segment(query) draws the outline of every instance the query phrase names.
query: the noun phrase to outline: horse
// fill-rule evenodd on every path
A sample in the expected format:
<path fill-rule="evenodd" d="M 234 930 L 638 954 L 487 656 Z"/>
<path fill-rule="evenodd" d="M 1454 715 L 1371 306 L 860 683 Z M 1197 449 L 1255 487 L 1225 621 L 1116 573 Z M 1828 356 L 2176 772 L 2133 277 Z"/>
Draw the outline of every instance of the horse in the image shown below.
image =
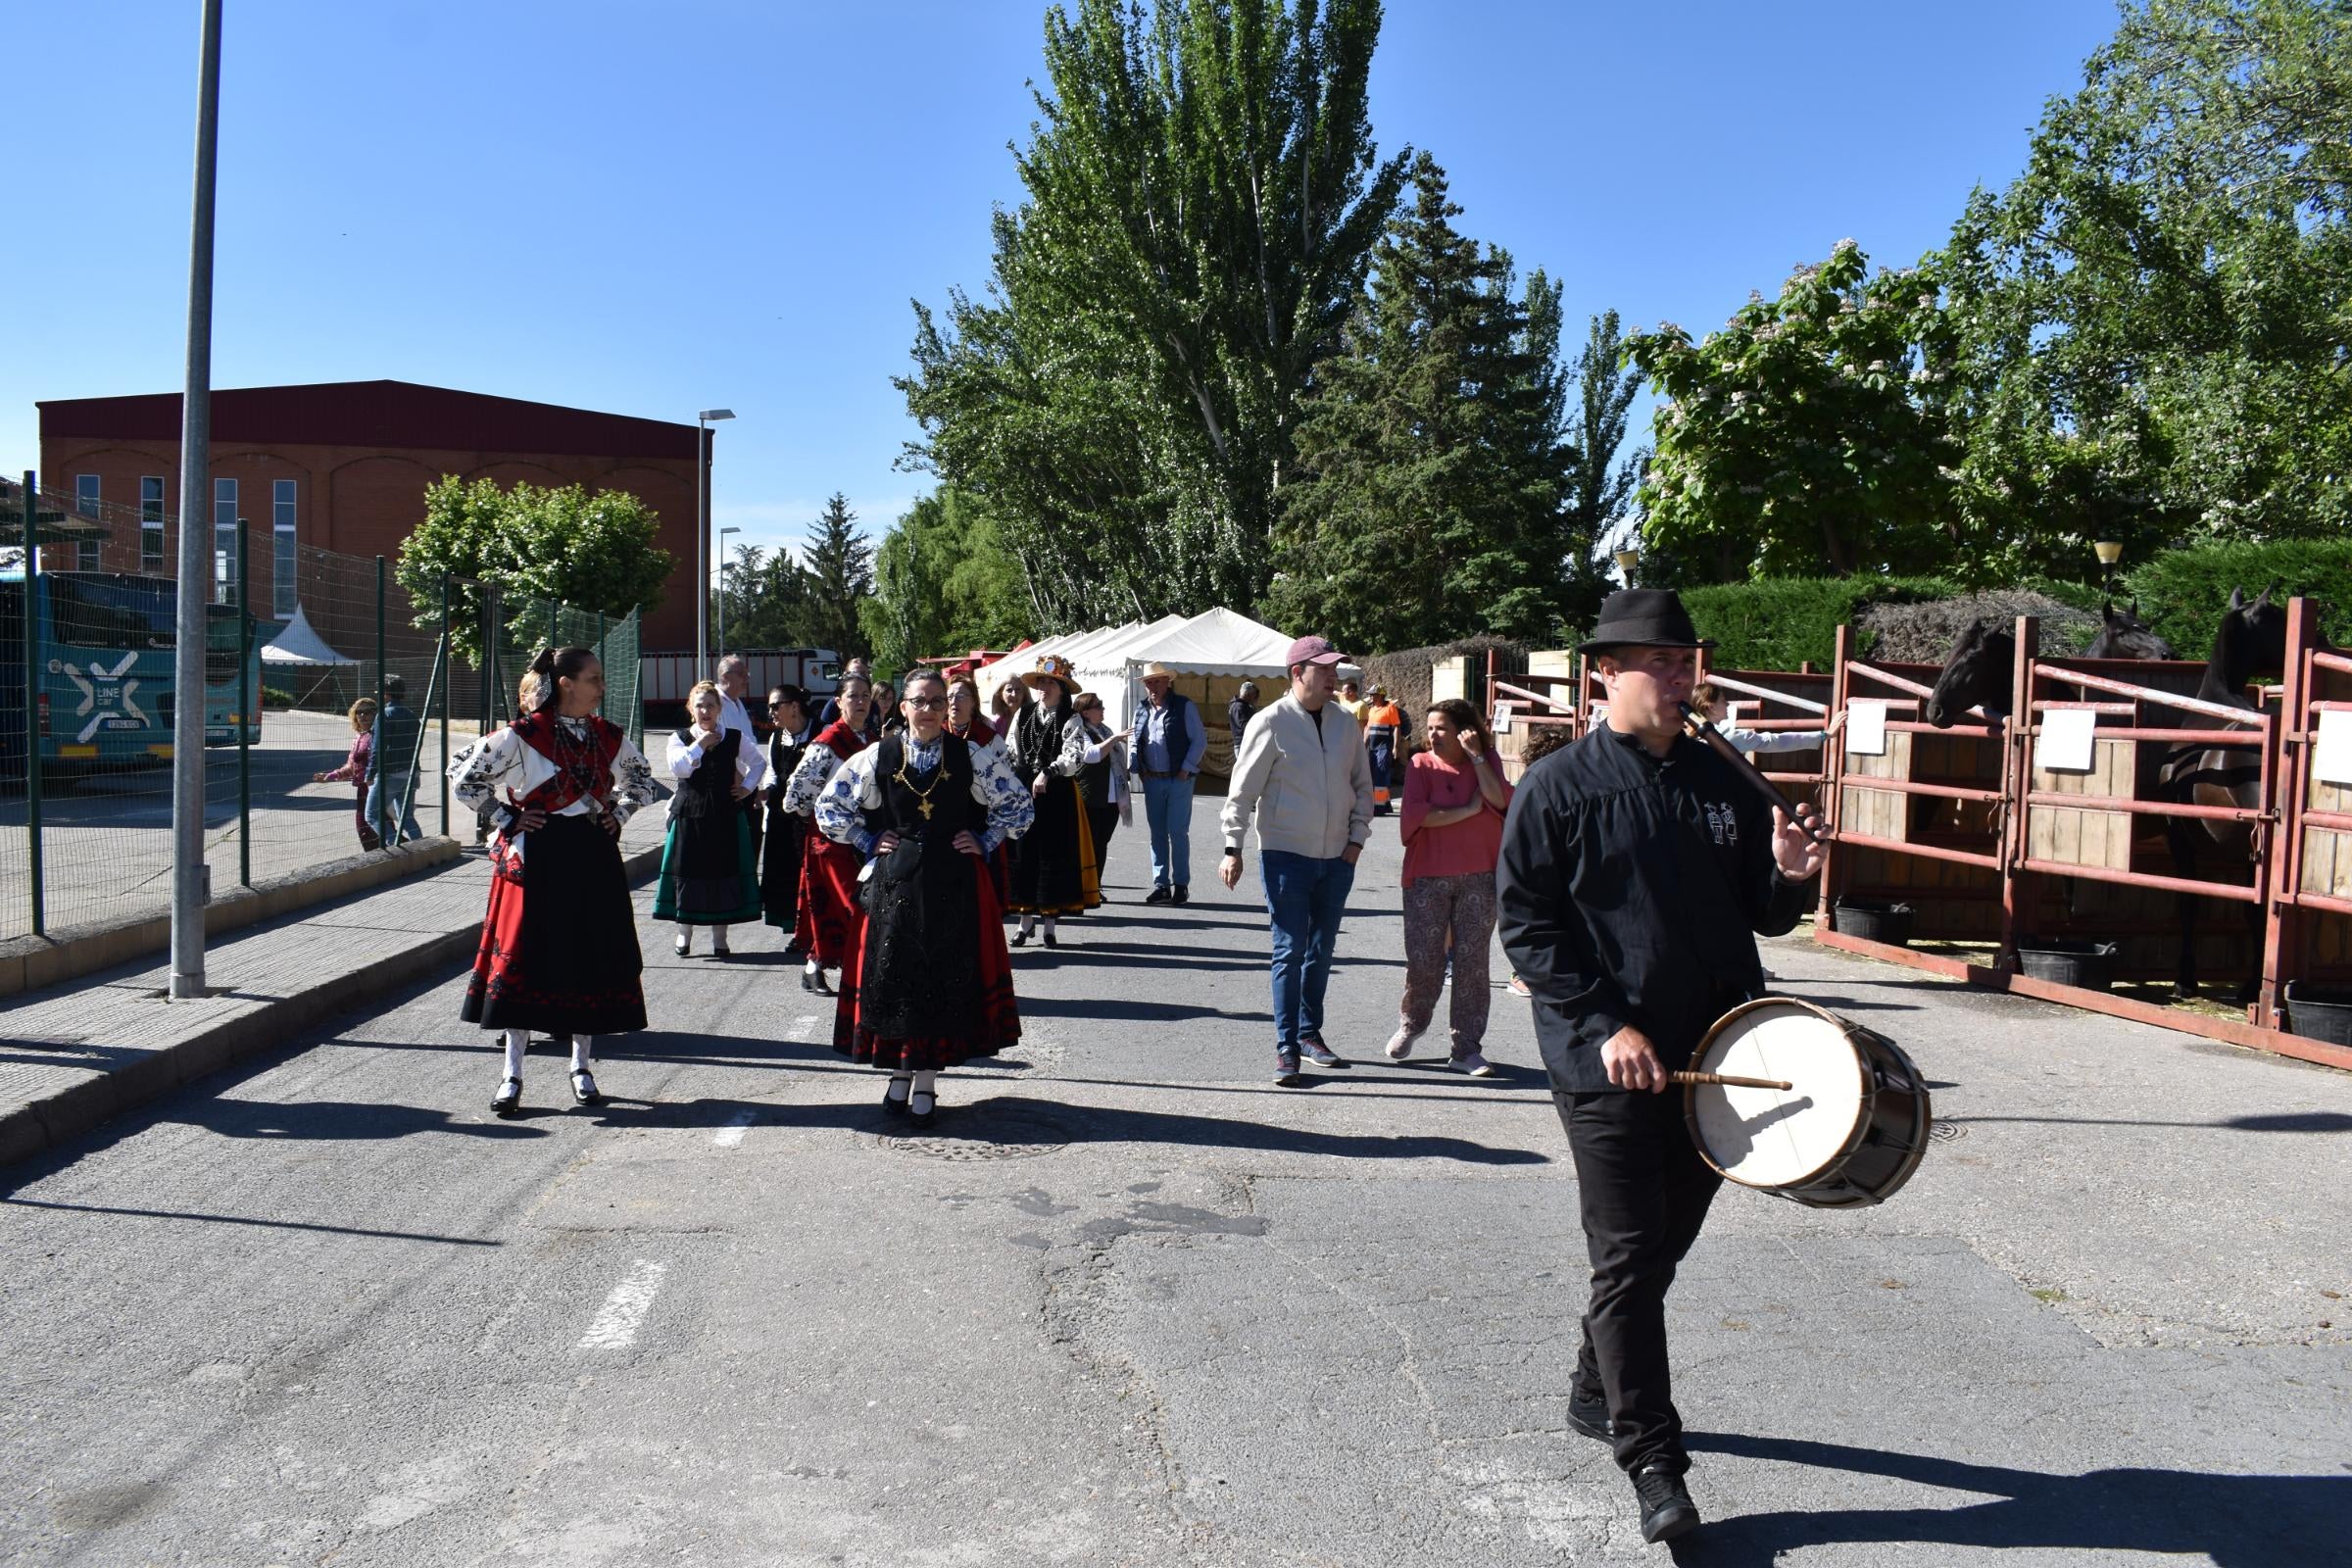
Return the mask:
<path fill-rule="evenodd" d="M 1982 708 L 1991 719 L 1996 736 L 2008 717 L 2016 654 L 2015 632 L 1979 617 L 1961 631 L 1924 705 L 1924 716 L 1935 728 L 1949 728 L 1972 708 Z"/>
<path fill-rule="evenodd" d="M 2118 612 L 2111 601 L 2102 604 L 2103 627 L 2086 649 L 2083 658 L 2095 660 L 2171 661 L 2179 658 L 2173 648 L 2138 618 L 2138 602 L 2134 599 L 2126 611 Z"/>
<path fill-rule="evenodd" d="M 2251 603 L 2234 587 L 2196 694 L 2203 701 L 2254 712 L 2260 710 L 2243 692 L 2256 675 L 2284 672 L 2287 612 L 2273 602 L 2276 581 Z M 2245 744 L 2180 746 L 2165 756 L 2158 773 L 2160 798 L 2170 804 L 2253 808 L 2259 805 L 2262 748 L 2252 729 Z M 2218 852 L 2224 865 L 2254 862 L 2253 830 L 2246 820 L 2166 815 L 2163 827 L 2177 877 L 2200 881 L 2199 861 L 2206 851 Z M 2198 995 L 2194 951 L 2200 895 L 2180 894 L 2176 898 L 2180 933 L 2175 995 L 2183 1001 Z M 2263 910 L 2260 902 L 2239 904 L 2257 954 L 2261 949 Z M 2240 1004 L 2253 1000 L 2258 976 L 2249 974 L 2236 996 Z M 2219 720 L 2199 720 L 2207 728 Z"/>

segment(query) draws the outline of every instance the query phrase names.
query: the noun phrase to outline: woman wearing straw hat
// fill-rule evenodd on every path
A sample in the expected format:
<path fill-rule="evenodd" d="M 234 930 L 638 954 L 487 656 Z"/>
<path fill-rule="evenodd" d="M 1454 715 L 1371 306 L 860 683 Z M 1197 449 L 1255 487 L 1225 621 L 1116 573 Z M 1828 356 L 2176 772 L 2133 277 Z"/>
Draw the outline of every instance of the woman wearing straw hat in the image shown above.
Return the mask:
<path fill-rule="evenodd" d="M 1084 769 L 1088 733 L 1074 707 L 1075 675 L 1071 662 L 1056 655 L 1043 655 L 1025 680 L 1035 698 L 1013 719 L 1006 755 L 1015 774 L 1032 790 L 1036 820 L 1015 851 L 1008 907 L 1022 917 L 1012 946 L 1024 946 L 1042 918 L 1044 945 L 1056 948 L 1055 917 L 1097 906 L 1102 903 L 1092 834 L 1076 781 Z"/>

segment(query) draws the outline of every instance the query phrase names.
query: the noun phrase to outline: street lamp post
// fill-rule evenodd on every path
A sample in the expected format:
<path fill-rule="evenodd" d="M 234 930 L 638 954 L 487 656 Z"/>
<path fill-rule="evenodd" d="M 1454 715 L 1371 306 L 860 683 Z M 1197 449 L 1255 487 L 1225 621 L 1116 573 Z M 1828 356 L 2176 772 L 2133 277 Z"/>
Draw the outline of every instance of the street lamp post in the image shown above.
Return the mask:
<path fill-rule="evenodd" d="M 696 650 L 698 677 L 710 668 L 710 593 L 709 423 L 735 418 L 731 409 L 709 409 L 698 413 L 696 550 L 697 584 Z"/>
<path fill-rule="evenodd" d="M 1630 590 L 1634 585 L 1634 574 L 1640 560 L 1639 548 L 1630 546 L 1613 552 L 1613 558 L 1622 574 L 1625 587 Z"/>
<path fill-rule="evenodd" d="M 718 589 L 716 618 L 716 634 L 717 652 L 722 658 L 727 651 L 724 627 L 724 587 L 728 566 L 725 542 L 726 536 L 743 531 L 740 527 L 728 526 L 718 530 L 717 565 Z"/>
<path fill-rule="evenodd" d="M 2124 551 L 2123 542 L 2115 540 L 2099 540 L 2094 542 L 2093 548 L 2102 568 L 2102 592 L 2112 593 L 2114 573 Z"/>

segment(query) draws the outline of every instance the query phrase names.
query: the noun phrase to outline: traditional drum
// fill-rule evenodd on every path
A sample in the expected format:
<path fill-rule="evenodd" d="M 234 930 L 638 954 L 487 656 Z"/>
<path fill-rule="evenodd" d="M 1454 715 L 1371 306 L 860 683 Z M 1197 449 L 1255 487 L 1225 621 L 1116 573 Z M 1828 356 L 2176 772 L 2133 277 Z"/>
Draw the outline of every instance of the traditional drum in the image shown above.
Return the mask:
<path fill-rule="evenodd" d="M 1716 1022 L 1693 1058 L 1686 1090 L 1686 1118 L 1702 1157 L 1728 1179 L 1817 1207 L 1864 1206 L 1881 1202 L 1910 1177 L 1924 1155 L 1932 1114 L 1929 1091 L 1912 1061 L 1886 1037 L 1799 1000 L 1774 997 L 1744 1003 Z M 1735 1082 L 1696 1081 L 1711 1076 Z"/>

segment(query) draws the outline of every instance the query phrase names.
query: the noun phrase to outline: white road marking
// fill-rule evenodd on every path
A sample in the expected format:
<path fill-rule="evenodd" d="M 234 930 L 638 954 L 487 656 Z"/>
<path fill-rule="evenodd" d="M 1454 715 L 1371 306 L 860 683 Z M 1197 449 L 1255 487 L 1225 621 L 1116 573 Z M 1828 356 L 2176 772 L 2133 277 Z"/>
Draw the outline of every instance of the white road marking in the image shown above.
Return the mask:
<path fill-rule="evenodd" d="M 634 1342 L 643 1318 L 650 1309 L 668 1265 L 659 1261 L 640 1259 L 613 1289 L 578 1346 L 580 1349 L 623 1349 Z"/>
<path fill-rule="evenodd" d="M 793 1037 L 796 1041 L 805 1043 L 813 1039 L 821 1019 L 819 1014 L 808 1014 L 797 1019 L 793 1027 Z"/>
<path fill-rule="evenodd" d="M 719 1148 L 733 1148 L 742 1143 L 750 1126 L 757 1120 L 756 1111 L 747 1109 L 735 1113 L 728 1123 L 717 1130 L 714 1136 L 714 1145 Z"/>

